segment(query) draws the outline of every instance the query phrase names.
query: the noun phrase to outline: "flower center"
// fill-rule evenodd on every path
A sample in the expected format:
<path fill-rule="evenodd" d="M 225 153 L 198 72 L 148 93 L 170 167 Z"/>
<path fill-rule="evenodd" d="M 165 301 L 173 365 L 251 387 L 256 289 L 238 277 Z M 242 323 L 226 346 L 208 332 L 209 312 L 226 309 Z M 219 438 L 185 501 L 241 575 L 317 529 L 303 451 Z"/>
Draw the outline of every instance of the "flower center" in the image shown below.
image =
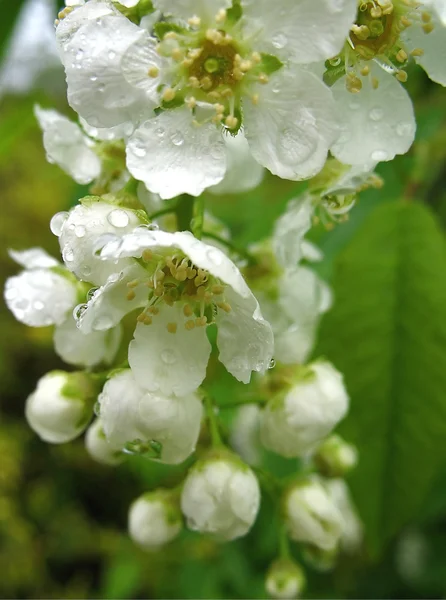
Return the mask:
<path fill-rule="evenodd" d="M 184 318 L 184 328 L 189 331 L 197 327 L 206 326 L 214 322 L 219 309 L 230 313 L 231 307 L 225 300 L 224 295 L 225 285 L 207 271 L 196 266 L 187 257 L 180 253 L 166 256 L 156 253 L 151 250 L 144 250 L 142 257 L 143 264 L 152 273 L 143 282 L 139 279 L 127 283 L 127 299 L 131 302 L 136 296 L 135 288 L 142 284 L 148 287 L 148 304 L 137 318 L 137 321 L 150 326 L 165 304 L 170 307 L 180 304 Z M 167 330 L 171 333 L 176 333 L 179 323 L 167 323 Z"/>

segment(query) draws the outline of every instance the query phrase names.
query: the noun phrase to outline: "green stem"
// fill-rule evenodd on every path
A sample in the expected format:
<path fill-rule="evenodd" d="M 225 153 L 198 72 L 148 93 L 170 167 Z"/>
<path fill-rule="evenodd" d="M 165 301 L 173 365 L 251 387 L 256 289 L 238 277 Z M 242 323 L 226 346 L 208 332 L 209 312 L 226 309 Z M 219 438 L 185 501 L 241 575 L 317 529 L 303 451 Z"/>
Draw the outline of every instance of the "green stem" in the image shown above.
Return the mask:
<path fill-rule="evenodd" d="M 286 528 L 286 527 L 283 523 L 280 527 L 279 536 L 279 553 L 281 558 L 286 559 L 290 559 L 290 550 L 288 534 Z"/>
<path fill-rule="evenodd" d="M 213 446 L 224 446 L 220 433 L 218 419 L 215 413 L 214 409 L 214 405 L 209 395 L 206 394 L 204 400 L 204 404 L 209 425 L 210 432 Z"/>
<path fill-rule="evenodd" d="M 251 266 L 256 263 L 255 259 L 250 253 L 243 249 L 236 246 L 229 241 L 211 232 L 205 231 L 202 233 L 203 237 L 215 240 L 227 248 L 231 251 L 246 259 Z"/>
<path fill-rule="evenodd" d="M 194 198 L 186 194 L 183 194 L 177 198 L 177 203 L 175 209 L 175 211 L 177 218 L 178 231 L 191 231 L 191 223 L 193 215 L 194 203 Z"/>
<path fill-rule="evenodd" d="M 201 239 L 203 234 L 204 218 L 205 203 L 203 194 L 195 199 L 194 203 L 193 214 L 193 220 L 191 224 L 192 231 L 194 235 L 197 239 Z"/>
<path fill-rule="evenodd" d="M 176 212 L 176 205 L 171 207 L 159 210 L 149 215 L 150 222 L 151 221 L 152 221 L 157 218 L 158 218 L 167 214 L 172 214 Z"/>

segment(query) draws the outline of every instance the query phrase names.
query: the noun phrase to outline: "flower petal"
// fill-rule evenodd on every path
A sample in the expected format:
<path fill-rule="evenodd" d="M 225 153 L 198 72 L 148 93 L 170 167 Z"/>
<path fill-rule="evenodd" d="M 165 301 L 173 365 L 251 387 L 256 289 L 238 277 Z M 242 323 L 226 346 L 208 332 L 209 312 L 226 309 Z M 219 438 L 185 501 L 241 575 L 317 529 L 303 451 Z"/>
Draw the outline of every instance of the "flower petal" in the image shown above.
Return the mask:
<path fill-rule="evenodd" d="M 371 75 L 377 78 L 379 85 L 375 90 L 368 78 L 362 78 L 363 87 L 359 93 L 353 94 L 346 89 L 344 79 L 339 80 L 332 88 L 334 97 L 338 108 L 341 130 L 341 134 L 331 148 L 333 155 L 343 163 L 353 165 L 373 165 L 377 162 L 391 160 L 398 154 L 403 154 L 408 151 L 414 139 L 416 126 L 412 103 L 408 94 L 402 85 L 391 75 L 376 66 L 372 66 Z"/>
<path fill-rule="evenodd" d="M 303 325 L 309 322 L 311 323 L 330 308 L 332 303 L 330 288 L 308 267 L 299 266 L 298 267 L 286 269 L 278 283 L 279 290 L 278 304 L 280 308 L 294 323 L 298 323 Z"/>
<path fill-rule="evenodd" d="M 160 75 L 150 76 L 149 71 L 153 68 L 155 73 L 162 73 L 169 66 L 167 60 L 161 57 L 156 50 L 157 40 L 146 33 L 144 35 L 140 35 L 128 48 L 123 54 L 121 64 L 122 72 L 127 81 L 133 86 L 145 91 L 148 96 L 155 102 L 159 102 L 159 95 L 157 89 L 162 81 Z"/>
<path fill-rule="evenodd" d="M 212 123 L 194 125 L 191 111 L 187 107 L 166 111 L 144 123 L 132 135 L 127 146 L 127 168 L 136 179 L 144 182 L 149 190 L 160 195 L 164 199 L 169 199 L 184 193 L 197 196 L 203 192 L 205 188 L 218 183 L 223 179 L 226 168 L 225 146 L 219 129 Z"/>
<path fill-rule="evenodd" d="M 334 142 L 337 132 L 335 113 L 335 107 L 330 90 L 312 73 L 296 68 L 291 69 L 285 67 L 272 75 L 269 83 L 265 85 L 258 83 L 253 87 L 258 98 L 254 104 L 250 98 L 245 98 L 245 132 L 253 157 L 274 174 L 286 179 L 299 180 L 311 177 L 318 173 L 325 163 L 329 147 Z"/>
<path fill-rule="evenodd" d="M 217 322 L 218 326 L 217 343 L 219 350 L 219 359 L 233 376 L 244 383 L 249 383 L 253 371 L 263 373 L 269 368 L 273 353 L 274 347 L 273 333 L 270 324 L 262 318 L 258 303 L 253 295 L 249 298 L 241 298 L 232 288 L 226 288 L 225 297 L 231 308 L 230 313 L 219 312 Z"/>
<path fill-rule="evenodd" d="M 242 193 L 250 190 L 258 186 L 262 181 L 264 174 L 264 168 L 253 158 L 247 141 L 243 132 L 239 132 L 237 136 L 225 135 L 224 139 L 226 146 L 227 167 L 225 175 L 222 181 L 208 190 L 214 194 L 229 194 Z"/>
<path fill-rule="evenodd" d="M 93 127 L 86 122 L 85 119 L 80 118 L 80 123 L 87 135 L 96 140 L 103 141 L 110 141 L 123 139 L 127 139 L 134 131 L 134 125 L 130 122 L 126 122 L 116 126 L 108 128 L 99 128 Z"/>
<path fill-rule="evenodd" d="M 43 132 L 43 141 L 48 160 L 58 165 L 78 183 L 83 185 L 89 183 L 98 177 L 101 171 L 101 160 L 91 148 L 92 143 L 82 132 L 79 126 L 54 110 L 45 110 L 36 105 L 34 111 Z"/>
<path fill-rule="evenodd" d="M 231 0 L 153 0 L 153 6 L 166 14 L 170 14 L 176 17 L 179 17 L 186 20 L 196 15 L 205 21 L 211 23 L 221 8 L 222 9 L 229 8 L 231 5 Z"/>
<path fill-rule="evenodd" d="M 311 195 L 304 194 L 290 201 L 284 214 L 276 221 L 272 240 L 273 248 L 276 258 L 283 267 L 287 267 L 296 266 L 303 256 L 304 248 L 304 237 L 311 227 L 314 210 Z"/>
<path fill-rule="evenodd" d="M 129 347 L 129 363 L 136 380 L 141 387 L 153 393 L 160 393 L 169 395 L 184 396 L 196 390 L 205 378 L 207 365 L 211 350 L 211 346 L 206 334 L 206 327 L 197 327 L 190 331 L 184 328 L 185 318 L 180 307 L 176 306 L 172 307 L 163 306 L 158 314 L 154 317 L 151 325 L 138 324 L 135 330 L 134 338 Z M 168 324 L 175 324 L 176 332 L 171 334 L 168 329 Z"/>
<path fill-rule="evenodd" d="M 56 266 L 60 266 L 60 263 L 45 251 L 41 248 L 36 247 L 21 251 L 11 250 L 13 249 L 8 250 L 9 256 L 18 264 L 28 269 L 41 268 L 48 268 Z"/>
<path fill-rule="evenodd" d="M 258 33 L 259 29 L 261 38 L 258 49 L 278 56 L 289 57 L 296 63 L 305 64 L 330 58 L 337 54 L 341 49 L 349 33 L 350 27 L 355 20 L 357 8 L 357 0 L 277 0 L 273 2 L 269 0 L 241 0 L 243 11 L 245 26 L 247 33 Z"/>
<path fill-rule="evenodd" d="M 416 62 L 424 69 L 431 80 L 446 87 L 446 2 L 444 8 L 444 13 L 445 23 L 443 24 L 440 19 L 434 11 L 432 13 L 432 20 L 431 22 L 434 27 L 430 33 L 426 34 L 420 25 L 414 24 L 402 32 L 401 36 L 406 42 L 411 49 L 420 48 L 425 52 L 420 56 L 415 57 Z"/>

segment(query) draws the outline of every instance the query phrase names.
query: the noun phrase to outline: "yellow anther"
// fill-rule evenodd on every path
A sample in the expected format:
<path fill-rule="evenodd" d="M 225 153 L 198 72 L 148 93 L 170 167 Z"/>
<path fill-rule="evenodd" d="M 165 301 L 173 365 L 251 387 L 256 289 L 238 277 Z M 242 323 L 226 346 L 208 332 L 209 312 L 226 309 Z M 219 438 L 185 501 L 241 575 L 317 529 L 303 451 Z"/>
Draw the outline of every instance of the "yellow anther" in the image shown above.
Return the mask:
<path fill-rule="evenodd" d="M 426 12 L 424 12 L 421 14 L 421 18 L 424 23 L 428 23 L 430 22 L 432 18 L 430 14 Z"/>
<path fill-rule="evenodd" d="M 223 39 L 223 36 L 218 30 L 214 29 L 208 29 L 205 35 L 208 40 L 213 42 L 216 45 L 220 44 Z"/>
<path fill-rule="evenodd" d="M 167 331 L 170 333 L 175 334 L 177 331 L 177 323 L 174 323 L 172 322 L 167 324 Z"/>
<path fill-rule="evenodd" d="M 220 93 L 223 98 L 228 98 L 233 96 L 233 90 L 230 88 L 224 88 Z"/>
<path fill-rule="evenodd" d="M 259 101 L 259 94 L 254 94 L 251 96 L 251 100 L 254 105 L 258 105 Z"/>
<path fill-rule="evenodd" d="M 351 72 L 347 74 L 346 79 L 346 88 L 349 92 L 354 93 L 359 93 L 362 88 L 362 84 L 361 80 L 353 73 Z"/>
<path fill-rule="evenodd" d="M 127 285 L 128 288 L 134 288 L 138 286 L 140 282 L 140 280 L 136 279 L 135 280 L 128 282 Z"/>
<path fill-rule="evenodd" d="M 187 278 L 190 279 L 194 279 L 197 273 L 196 269 L 192 268 L 193 267 L 188 267 L 187 272 Z"/>
<path fill-rule="evenodd" d="M 195 319 L 195 324 L 197 327 L 204 326 L 207 324 L 207 318 L 208 317 L 204 316 Z"/>
<path fill-rule="evenodd" d="M 261 54 L 258 52 L 254 52 L 251 54 L 251 58 L 253 62 L 257 63 L 257 64 L 261 62 L 262 58 L 261 59 Z"/>
<path fill-rule="evenodd" d="M 171 53 L 172 59 L 178 62 L 182 61 L 184 58 L 184 51 L 179 48 L 174 48 Z"/>
<path fill-rule="evenodd" d="M 191 306 L 189 304 L 185 304 L 183 308 L 183 314 L 188 317 L 189 317 L 193 315 L 193 311 Z"/>
<path fill-rule="evenodd" d="M 221 285 L 213 285 L 211 289 L 212 293 L 216 295 L 219 295 L 223 293 L 225 288 Z"/>
<path fill-rule="evenodd" d="M 192 27 L 199 27 L 201 24 L 201 19 L 197 16 L 195 15 L 187 20 L 188 24 Z"/>
<path fill-rule="evenodd" d="M 164 101 L 166 102 L 170 102 L 175 98 L 176 94 L 175 90 L 174 90 L 171 88 L 166 88 L 164 91 L 162 96 Z"/>
<path fill-rule="evenodd" d="M 265 84 L 269 82 L 269 80 L 268 76 L 264 73 L 260 73 L 258 77 L 258 81 L 262 84 Z"/>
<path fill-rule="evenodd" d="M 370 13 L 371 17 L 376 19 L 381 17 L 382 15 L 382 11 L 381 7 L 377 6 L 375 6 L 370 9 Z"/>
<path fill-rule="evenodd" d="M 136 294 L 134 290 L 132 289 L 128 291 L 127 296 L 127 300 L 130 301 L 134 300 L 136 296 Z"/>
<path fill-rule="evenodd" d="M 242 72 L 248 72 L 253 66 L 252 62 L 248 60 L 245 60 L 240 63 L 240 67 L 239 67 Z"/>
<path fill-rule="evenodd" d="M 363 25 L 359 26 L 355 24 L 351 26 L 351 31 L 361 40 L 367 40 L 370 36 L 371 33 L 369 28 L 365 25 Z"/>
<path fill-rule="evenodd" d="M 143 312 L 139 314 L 137 318 L 137 321 L 141 323 L 146 319 L 147 315 Z"/>
<path fill-rule="evenodd" d="M 220 114 L 220 113 L 212 117 L 211 121 L 213 122 L 211 123 L 217 124 L 221 123 L 224 118 L 224 114 Z"/>
<path fill-rule="evenodd" d="M 235 116 L 231 115 L 228 115 L 225 120 L 225 124 L 228 129 L 235 129 L 238 125 L 238 120 Z"/>
<path fill-rule="evenodd" d="M 220 9 L 217 13 L 215 17 L 215 21 L 218 23 L 221 23 L 225 21 L 227 16 L 226 10 L 222 9 Z"/>
<path fill-rule="evenodd" d="M 167 295 L 164 295 L 163 298 L 164 302 L 169 306 L 173 306 L 174 304 L 174 300 L 171 296 Z"/>
<path fill-rule="evenodd" d="M 152 323 L 152 318 L 149 316 L 145 316 L 144 321 L 143 320 L 144 325 L 151 325 Z"/>
<path fill-rule="evenodd" d="M 425 34 L 427 34 L 431 33 L 434 29 L 434 25 L 431 23 L 427 23 L 423 25 L 422 28 Z"/>
<path fill-rule="evenodd" d="M 175 275 L 175 277 L 178 281 L 182 282 L 186 280 L 187 278 L 187 273 L 186 269 L 178 269 Z"/>
<path fill-rule="evenodd" d="M 370 72 L 370 68 L 369 65 L 365 65 L 365 66 L 361 68 L 360 72 L 362 76 L 368 76 Z"/>
<path fill-rule="evenodd" d="M 177 33 L 173 31 L 169 31 L 168 33 L 167 31 L 163 37 L 163 40 L 174 40 L 178 39 L 178 35 Z"/>
<path fill-rule="evenodd" d="M 205 295 L 206 291 L 206 288 L 203 286 L 197 287 L 196 294 L 199 299 L 203 299 Z"/>
<path fill-rule="evenodd" d="M 193 76 L 189 77 L 189 85 L 194 88 L 198 88 L 197 89 L 200 87 L 200 83 L 197 77 Z"/>
<path fill-rule="evenodd" d="M 396 60 L 399 62 L 403 63 L 407 60 L 408 56 L 406 52 L 402 49 L 400 49 L 396 55 Z"/>
<path fill-rule="evenodd" d="M 201 48 L 197 48 L 193 49 L 190 49 L 187 54 L 188 58 L 195 60 L 200 57 L 201 53 L 202 55 L 203 49 Z"/>
<path fill-rule="evenodd" d="M 244 75 L 243 71 L 241 71 L 241 69 L 237 67 L 233 69 L 233 76 L 237 81 L 241 81 L 243 79 Z"/>
<path fill-rule="evenodd" d="M 221 95 L 218 91 L 214 90 L 215 91 L 208 92 L 207 97 L 212 101 L 217 101 L 221 99 Z"/>
<path fill-rule="evenodd" d="M 158 308 L 154 306 L 151 306 L 147 308 L 147 312 L 153 315 L 155 315 L 159 314 L 159 310 Z"/>
<path fill-rule="evenodd" d="M 379 82 L 378 78 L 374 77 L 373 76 L 371 81 L 373 89 L 377 90 L 379 86 Z"/>
<path fill-rule="evenodd" d="M 424 55 L 424 50 L 420 48 L 416 48 L 412 50 L 410 54 L 414 57 L 420 57 Z"/>
<path fill-rule="evenodd" d="M 212 86 L 212 81 L 210 77 L 206 76 L 200 80 L 200 86 L 204 91 L 209 90 Z"/>
<path fill-rule="evenodd" d="M 187 320 L 185 324 L 185 329 L 187 330 L 191 330 L 195 328 L 195 324 L 194 320 Z"/>
<path fill-rule="evenodd" d="M 163 286 L 157 286 L 154 291 L 154 296 L 155 294 L 158 298 L 159 297 L 163 296 L 164 292 L 164 290 Z"/>
<path fill-rule="evenodd" d="M 145 262 L 148 262 L 152 260 L 153 254 L 151 250 L 147 249 L 145 249 L 142 253 L 142 257 Z"/>
<path fill-rule="evenodd" d="M 407 17 L 403 15 L 401 17 L 399 22 L 402 27 L 405 28 L 409 27 L 412 25 L 412 21 L 410 21 Z"/>
<path fill-rule="evenodd" d="M 151 66 L 148 71 L 148 75 L 153 78 L 156 78 L 159 74 L 159 68 L 155 66 Z"/>
<path fill-rule="evenodd" d="M 190 68 L 192 65 L 194 61 L 190 59 L 184 59 L 181 64 L 186 68 Z"/>
<path fill-rule="evenodd" d="M 407 73 L 403 70 L 399 70 L 396 75 L 397 80 L 403 83 L 404 83 L 407 81 L 408 77 Z"/>
<path fill-rule="evenodd" d="M 225 302 L 219 302 L 218 301 L 217 306 L 225 312 L 227 313 L 231 312 L 232 309 L 229 303 Z"/>
<path fill-rule="evenodd" d="M 186 99 L 186 104 L 189 109 L 193 109 L 196 107 L 197 103 L 196 99 L 193 96 Z"/>
<path fill-rule="evenodd" d="M 221 104 L 219 103 L 214 105 L 214 110 L 215 108 L 216 113 L 224 113 L 225 107 Z"/>

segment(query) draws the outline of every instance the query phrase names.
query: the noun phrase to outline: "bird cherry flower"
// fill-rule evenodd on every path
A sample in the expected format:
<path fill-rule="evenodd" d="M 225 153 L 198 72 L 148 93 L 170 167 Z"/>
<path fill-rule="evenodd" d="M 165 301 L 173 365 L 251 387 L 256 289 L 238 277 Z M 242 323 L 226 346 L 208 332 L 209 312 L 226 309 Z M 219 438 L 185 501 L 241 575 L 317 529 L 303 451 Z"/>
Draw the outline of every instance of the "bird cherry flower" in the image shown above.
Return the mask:
<path fill-rule="evenodd" d="M 323 167 L 329 147 L 337 135 L 331 94 L 317 77 L 300 66 L 329 57 L 339 50 L 353 20 L 356 5 L 354 0 L 341 0 L 336 3 L 318 0 L 318 24 L 313 28 L 314 11 L 304 4 L 281 0 L 273 10 L 269 3 L 244 1 L 232 7 L 227 0 L 195 2 L 174 2 L 159 0 L 153 6 L 175 21 L 164 20 L 155 26 L 156 38 L 134 24 L 104 2 L 101 17 L 88 18 L 100 10 L 88 8 L 89 3 L 67 15 L 58 26 L 62 60 L 66 69 L 70 104 L 93 126 L 109 127 L 131 119 L 137 126 L 127 145 L 127 165 L 133 176 L 143 181 L 150 190 L 167 199 L 184 192 L 195 195 L 222 180 L 226 167 L 221 132 L 225 129 L 235 135 L 243 125 L 254 159 L 282 178 L 299 179 L 311 177 Z M 140 106 L 142 96 L 151 110 L 158 106 L 157 114 L 149 119 Z M 80 12 L 88 13 L 83 22 Z M 119 31 L 118 39 L 111 31 Z"/>
<path fill-rule="evenodd" d="M 167 233 L 142 226 L 120 238 L 108 240 L 99 252 L 102 259 L 112 265 L 114 261 L 132 258 L 134 263 L 109 278 L 105 285 L 96 291 L 79 316 L 78 326 L 86 332 L 107 329 L 117 324 L 126 313 L 141 308 L 132 342 L 129 347 L 129 364 L 138 383 L 149 391 L 181 396 L 196 390 L 204 379 L 211 348 L 206 332 L 208 325 L 217 325 L 217 342 L 220 360 L 234 377 L 245 383 L 249 382 L 252 371 L 264 372 L 269 366 L 273 351 L 273 337 L 270 325 L 262 317 L 258 303 L 236 266 L 222 251 L 199 240 L 188 232 Z"/>

